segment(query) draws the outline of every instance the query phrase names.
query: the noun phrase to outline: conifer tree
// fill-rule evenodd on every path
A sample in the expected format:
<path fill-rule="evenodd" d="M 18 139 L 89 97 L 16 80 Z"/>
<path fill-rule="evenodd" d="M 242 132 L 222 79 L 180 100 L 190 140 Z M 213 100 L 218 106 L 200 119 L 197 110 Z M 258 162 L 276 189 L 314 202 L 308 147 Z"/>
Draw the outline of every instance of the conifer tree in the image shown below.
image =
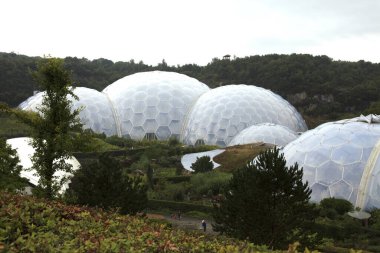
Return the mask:
<path fill-rule="evenodd" d="M 244 167 L 235 171 L 228 185 L 224 191 L 225 198 L 218 204 L 214 205 L 215 210 L 214 215 L 215 224 L 213 224 L 215 230 L 241 239 L 247 239 L 257 244 L 265 244 L 269 246 L 277 248 L 286 247 L 288 243 L 305 239 L 309 234 L 310 225 L 312 225 L 316 214 L 314 206 L 309 203 L 311 191 L 306 183 L 302 183 L 303 170 L 296 164 L 287 168 L 283 154 L 279 154 L 279 150 L 276 148 L 264 152 L 259 155 L 254 162 L 249 163 Z"/>

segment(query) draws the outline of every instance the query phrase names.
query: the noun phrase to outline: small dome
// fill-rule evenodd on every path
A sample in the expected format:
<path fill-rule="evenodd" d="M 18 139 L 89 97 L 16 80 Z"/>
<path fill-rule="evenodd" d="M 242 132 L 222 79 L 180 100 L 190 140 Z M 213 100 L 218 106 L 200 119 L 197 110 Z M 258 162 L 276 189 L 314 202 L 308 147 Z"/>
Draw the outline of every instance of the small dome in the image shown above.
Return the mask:
<path fill-rule="evenodd" d="M 305 122 L 295 108 L 282 98 L 269 90 L 251 85 L 228 85 L 213 89 L 203 95 L 197 100 L 188 117 L 183 137 L 184 144 L 192 145 L 201 142 L 212 145 L 226 146 L 239 132 L 248 127 L 255 124 L 266 123 L 271 123 L 285 126 L 296 132 L 302 132 L 308 130 Z"/>
<path fill-rule="evenodd" d="M 284 126 L 274 124 L 270 123 L 262 123 L 264 124 L 253 125 L 245 129 L 236 135 L 231 141 L 228 145 L 229 146 L 241 145 L 260 142 L 276 145 L 282 147 L 286 145 L 290 142 L 298 138 L 298 134 L 295 132 Z"/>
<path fill-rule="evenodd" d="M 303 167 L 304 175 L 303 179 L 309 183 L 309 186 L 312 190 L 311 200 L 316 202 L 329 197 L 342 198 L 350 201 L 354 206 L 365 209 L 373 207 L 380 208 L 380 161 L 379 157 L 380 149 L 380 117 L 371 115 L 351 119 L 327 123 L 304 133 L 299 138 L 285 146 L 283 152 L 289 166 L 297 162 L 300 167 Z"/>

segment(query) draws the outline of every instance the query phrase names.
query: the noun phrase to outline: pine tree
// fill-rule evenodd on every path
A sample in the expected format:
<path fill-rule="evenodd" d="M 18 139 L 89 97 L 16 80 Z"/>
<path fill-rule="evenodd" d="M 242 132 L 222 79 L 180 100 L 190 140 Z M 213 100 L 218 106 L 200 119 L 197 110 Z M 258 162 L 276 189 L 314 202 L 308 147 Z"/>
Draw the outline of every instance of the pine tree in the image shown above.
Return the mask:
<path fill-rule="evenodd" d="M 215 224 L 213 224 L 215 230 L 241 239 L 246 239 L 258 244 L 265 244 L 269 246 L 277 248 L 286 247 L 288 243 L 301 240 L 308 235 L 308 229 L 313 223 L 316 214 L 314 206 L 309 203 L 311 191 L 306 183 L 302 183 L 303 170 L 296 164 L 287 168 L 283 154 L 279 154 L 279 150 L 276 148 L 261 153 L 254 162 L 248 163 L 245 167 L 235 171 L 232 178 L 224 191 L 225 198 L 218 204 L 213 206 L 215 207 L 214 218 Z"/>

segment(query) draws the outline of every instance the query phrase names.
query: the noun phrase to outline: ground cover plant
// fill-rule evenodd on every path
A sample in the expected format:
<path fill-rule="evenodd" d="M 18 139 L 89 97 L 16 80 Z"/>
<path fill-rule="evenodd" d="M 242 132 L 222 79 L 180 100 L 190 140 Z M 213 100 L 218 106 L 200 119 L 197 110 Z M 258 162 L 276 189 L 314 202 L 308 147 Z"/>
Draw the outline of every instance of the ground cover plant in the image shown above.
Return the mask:
<path fill-rule="evenodd" d="M 253 244 L 224 237 L 207 236 L 202 233 L 191 233 L 171 228 L 168 224 L 159 221 L 137 216 L 126 216 L 120 215 L 115 212 L 106 212 L 100 209 L 68 205 L 64 205 L 60 202 L 38 199 L 34 197 L 17 195 L 5 192 L 0 192 L 0 251 L 11 252 L 131 252 L 227 252 L 271 252 L 265 247 L 254 246 Z"/>

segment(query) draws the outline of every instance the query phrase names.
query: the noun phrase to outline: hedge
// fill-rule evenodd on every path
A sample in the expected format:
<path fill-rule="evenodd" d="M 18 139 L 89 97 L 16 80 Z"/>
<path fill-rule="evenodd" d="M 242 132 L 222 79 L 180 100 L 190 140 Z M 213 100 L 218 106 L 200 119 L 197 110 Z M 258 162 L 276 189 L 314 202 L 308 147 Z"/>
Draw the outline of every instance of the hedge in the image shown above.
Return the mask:
<path fill-rule="evenodd" d="M 196 211 L 207 213 L 211 213 L 213 210 L 213 206 L 208 206 L 184 202 L 180 202 L 161 200 L 156 200 L 150 199 L 152 200 L 148 200 L 148 208 L 153 210 L 168 209 L 175 211 L 181 210 L 179 211 L 183 212 Z"/>

